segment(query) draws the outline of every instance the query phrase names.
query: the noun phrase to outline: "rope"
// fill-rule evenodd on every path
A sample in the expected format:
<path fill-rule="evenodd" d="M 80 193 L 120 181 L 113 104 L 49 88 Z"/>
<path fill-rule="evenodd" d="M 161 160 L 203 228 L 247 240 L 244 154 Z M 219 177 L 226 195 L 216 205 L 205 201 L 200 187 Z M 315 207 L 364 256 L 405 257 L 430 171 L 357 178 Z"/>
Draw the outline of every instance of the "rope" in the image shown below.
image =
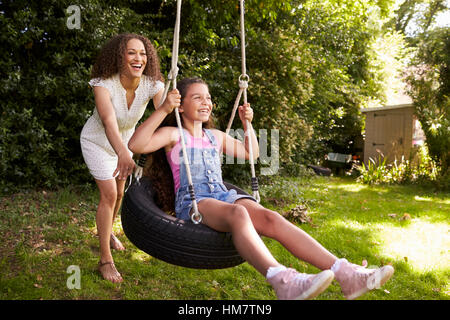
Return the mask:
<path fill-rule="evenodd" d="M 239 87 L 240 89 L 236 98 L 232 113 L 226 129 L 226 134 L 229 134 L 231 127 L 233 121 L 242 95 L 243 95 L 244 106 L 247 102 L 247 92 L 249 77 L 246 73 L 246 61 L 245 38 L 244 11 L 244 0 L 240 0 L 240 25 L 241 47 L 241 66 L 242 70 L 239 79 Z M 259 190 L 258 181 L 255 172 L 255 168 L 253 154 L 252 142 L 251 138 L 250 125 L 247 119 L 246 121 L 247 132 L 245 134 L 248 140 L 249 154 L 252 178 L 251 179 L 251 184 L 254 197 L 259 204 L 260 200 Z"/>
<path fill-rule="evenodd" d="M 240 0 L 241 49 L 242 73 L 239 79 L 239 85 L 240 89 L 233 108 L 232 115 L 230 119 L 225 134 L 229 133 L 240 100 L 243 94 L 244 104 L 247 104 L 247 92 L 249 77 L 246 73 L 245 38 L 244 15 L 244 0 Z M 177 10 L 173 42 L 171 67 L 162 97 L 158 109 L 166 99 L 171 81 L 175 90 L 176 88 L 176 82 L 179 69 L 177 65 L 178 61 L 179 37 L 181 13 L 181 0 L 177 0 Z M 189 185 L 188 187 L 192 203 L 193 213 L 190 218 L 194 224 L 199 224 L 202 220 L 202 216 L 199 212 L 195 197 L 195 193 L 189 164 L 181 121 L 178 108 L 174 109 L 183 152 L 183 158 L 185 165 Z M 246 120 L 247 131 L 245 134 L 248 140 L 250 162 L 252 178 L 251 183 L 253 195 L 258 203 L 260 202 L 260 197 L 258 189 L 258 181 L 256 177 L 249 121 Z M 146 155 L 140 155 L 143 160 L 139 160 L 135 173 L 135 177 L 138 181 L 142 175 L 143 169 L 139 167 L 145 163 Z"/>
<path fill-rule="evenodd" d="M 191 216 L 191 221 L 195 224 L 199 224 L 202 220 L 202 215 L 199 213 L 197 203 L 195 198 L 195 194 L 190 168 L 189 161 L 187 155 L 186 146 L 184 138 L 183 129 L 181 122 L 179 111 L 178 107 L 174 109 L 181 142 L 183 153 L 183 158 L 187 175 L 189 187 L 189 191 L 191 199 L 193 209 L 193 213 Z M 173 46 L 172 55 L 172 64 L 170 74 L 173 84 L 173 88 L 176 89 L 176 78 L 178 73 L 178 69 L 177 65 L 178 61 L 179 35 L 180 26 L 181 10 L 181 0 L 177 0 L 177 8 L 176 21 L 175 25 Z"/>
<path fill-rule="evenodd" d="M 138 183 L 139 182 L 141 177 L 142 177 L 146 159 L 147 159 L 147 154 L 141 154 L 139 157 L 138 161 L 137 161 L 134 173 L 135 180 L 136 179 Z M 130 184 L 128 185 L 131 185 L 131 181 L 130 179 Z M 128 188 L 124 191 L 126 192 L 128 189 Z"/>
<path fill-rule="evenodd" d="M 226 134 L 228 135 L 235 117 L 236 112 L 239 105 L 239 102 L 241 98 L 243 92 L 248 86 L 248 75 L 245 79 L 247 80 L 242 80 L 242 74 L 239 78 L 239 87 L 240 89 L 236 98 L 235 101 L 231 116 L 226 129 Z"/>
<path fill-rule="evenodd" d="M 241 46 L 241 56 L 242 74 L 246 76 L 246 59 L 245 40 L 245 36 L 244 17 L 245 11 L 244 4 L 244 0 L 240 0 L 240 26 Z M 244 100 L 246 104 L 246 98 L 246 93 L 244 93 Z"/>
<path fill-rule="evenodd" d="M 181 14 L 181 0 L 177 0 L 177 8 L 172 50 L 171 69 L 168 74 L 168 80 L 165 84 L 163 95 L 157 108 L 158 108 L 162 105 L 166 98 L 169 90 L 170 84 L 172 82 L 173 89 L 176 89 L 176 83 L 178 72 L 178 65 L 179 38 Z M 183 158 L 185 165 L 189 186 L 189 191 L 191 198 L 193 210 L 193 214 L 191 215 L 191 219 L 194 224 L 198 224 L 202 221 L 202 217 L 198 210 L 192 179 L 189 162 L 187 155 L 186 146 L 178 107 L 174 109 L 183 152 Z M 138 163 L 135 173 L 135 176 L 138 181 L 141 178 L 143 170 Z M 141 159 L 143 156 L 145 161 L 146 155 L 141 155 Z"/>
<path fill-rule="evenodd" d="M 166 81 L 164 91 L 160 101 L 157 107 L 158 108 L 162 105 L 166 98 L 170 87 L 170 83 L 174 81 L 176 78 L 178 74 L 178 68 L 176 65 L 177 63 L 175 62 L 175 68 L 173 67 L 174 63 L 174 54 L 172 57 L 172 67 L 168 75 L 168 81 Z M 135 179 L 139 182 L 139 181 L 143 174 L 143 167 L 144 167 L 147 156 L 146 154 L 141 154 L 139 159 L 136 165 L 136 168 L 134 174 Z M 178 52 L 176 52 L 176 62 L 178 59 Z M 130 179 L 130 184 L 128 185 L 131 185 L 131 181 Z M 128 189 L 128 187 L 125 191 L 125 193 Z"/>

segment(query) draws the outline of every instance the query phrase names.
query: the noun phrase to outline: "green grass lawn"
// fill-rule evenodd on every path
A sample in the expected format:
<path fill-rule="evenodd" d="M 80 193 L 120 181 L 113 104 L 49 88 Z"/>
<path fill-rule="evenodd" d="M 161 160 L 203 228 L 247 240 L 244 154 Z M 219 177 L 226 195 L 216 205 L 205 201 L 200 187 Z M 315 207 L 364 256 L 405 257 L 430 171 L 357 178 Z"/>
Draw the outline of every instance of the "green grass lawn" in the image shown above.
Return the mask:
<path fill-rule="evenodd" d="M 123 252 L 114 252 L 115 262 L 125 281 L 120 284 L 113 284 L 103 280 L 96 270 L 98 259 L 98 240 L 96 236 L 95 214 L 98 197 L 96 189 L 89 187 L 69 187 L 55 192 L 31 191 L 0 198 L 0 299 L 245 299 L 275 299 L 274 293 L 264 278 L 246 263 L 233 268 L 218 270 L 194 270 L 171 265 L 151 257 L 134 247 L 123 234 L 119 218 L 113 227 L 127 249 Z M 366 186 L 344 178 L 315 178 L 305 180 L 292 179 L 279 179 L 269 185 L 260 186 L 262 204 L 280 212 L 285 212 L 300 204 L 306 205 L 312 223 L 299 225 L 336 255 L 358 264 L 365 258 L 371 266 L 393 265 L 396 271 L 392 279 L 383 287 L 364 295 L 361 299 L 395 300 L 450 299 L 450 193 L 438 193 L 416 186 Z M 270 239 L 264 239 L 270 250 L 279 261 L 302 272 L 317 273 L 318 269 L 293 257 L 281 245 Z M 316 299 L 334 300 L 343 299 L 338 283 L 334 283 Z M 68 268 L 73 265 L 78 267 L 81 273 L 81 289 L 69 289 L 67 285 L 72 273 Z"/>

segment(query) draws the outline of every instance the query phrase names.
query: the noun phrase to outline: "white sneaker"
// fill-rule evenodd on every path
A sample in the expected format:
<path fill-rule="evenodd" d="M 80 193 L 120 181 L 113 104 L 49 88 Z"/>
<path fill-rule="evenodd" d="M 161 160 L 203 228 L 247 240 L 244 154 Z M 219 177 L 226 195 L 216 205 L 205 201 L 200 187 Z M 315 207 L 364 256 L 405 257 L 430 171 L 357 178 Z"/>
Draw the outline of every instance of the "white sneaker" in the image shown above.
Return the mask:
<path fill-rule="evenodd" d="M 278 299 L 281 300 L 305 300 L 312 299 L 325 290 L 331 283 L 334 277 L 334 273 L 330 270 L 326 270 L 314 275 L 296 272 L 296 269 L 288 268 L 267 279 L 274 289 Z"/>
<path fill-rule="evenodd" d="M 379 288 L 383 285 L 390 279 L 394 272 L 394 267 L 387 265 L 377 269 L 366 269 L 365 266 L 361 266 L 350 263 L 345 259 L 340 259 L 339 263 L 335 270 L 334 265 L 332 268 L 336 279 L 340 285 L 343 293 L 346 299 L 351 300 L 355 299 L 367 292 L 371 290 Z"/>

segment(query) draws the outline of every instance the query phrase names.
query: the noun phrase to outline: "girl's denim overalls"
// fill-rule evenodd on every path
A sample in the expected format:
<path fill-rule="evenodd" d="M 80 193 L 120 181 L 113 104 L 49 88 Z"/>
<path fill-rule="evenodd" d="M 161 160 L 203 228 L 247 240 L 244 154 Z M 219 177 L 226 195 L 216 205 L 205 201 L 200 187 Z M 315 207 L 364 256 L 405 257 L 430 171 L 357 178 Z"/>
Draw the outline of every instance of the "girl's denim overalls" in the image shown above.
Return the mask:
<path fill-rule="evenodd" d="M 246 198 L 256 201 L 252 196 L 246 195 L 240 195 L 234 190 L 228 190 L 223 183 L 220 158 L 216 140 L 212 132 L 207 129 L 203 129 L 213 148 L 203 148 L 194 143 L 188 147 L 187 138 L 188 133 L 183 129 L 183 133 L 186 141 L 186 149 L 190 166 L 191 175 L 197 202 L 207 198 L 212 198 L 229 203 L 234 203 L 237 199 Z M 192 202 L 189 194 L 188 181 L 181 147 L 179 156 L 180 162 L 180 187 L 177 192 L 175 202 L 175 211 L 178 218 L 185 220 L 190 220 L 190 212 L 192 208 Z"/>

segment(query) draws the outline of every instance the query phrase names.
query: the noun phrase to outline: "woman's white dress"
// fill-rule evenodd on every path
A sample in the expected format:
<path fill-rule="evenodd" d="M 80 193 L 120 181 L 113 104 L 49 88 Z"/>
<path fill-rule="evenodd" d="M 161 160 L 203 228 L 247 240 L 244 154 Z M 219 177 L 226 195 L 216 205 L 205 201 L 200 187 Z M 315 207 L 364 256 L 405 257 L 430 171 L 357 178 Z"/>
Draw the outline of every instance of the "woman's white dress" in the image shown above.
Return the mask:
<path fill-rule="evenodd" d="M 136 124 L 140 120 L 144 113 L 147 105 L 151 98 L 164 88 L 164 84 L 160 81 L 154 81 L 149 76 L 142 75 L 139 85 L 135 92 L 135 97 L 129 109 L 127 105 L 126 92 L 120 82 L 119 73 L 107 79 L 94 78 L 89 81 L 90 87 L 100 86 L 108 89 L 115 112 L 121 137 L 126 147 L 129 140 L 134 133 Z M 97 108 L 95 108 L 92 116 L 88 119 L 83 128 L 80 137 L 80 141 L 83 157 L 90 172 L 96 180 L 106 180 L 114 178 L 113 173 L 117 166 L 118 157 L 111 145 L 106 135 L 104 127 L 98 113 Z"/>

